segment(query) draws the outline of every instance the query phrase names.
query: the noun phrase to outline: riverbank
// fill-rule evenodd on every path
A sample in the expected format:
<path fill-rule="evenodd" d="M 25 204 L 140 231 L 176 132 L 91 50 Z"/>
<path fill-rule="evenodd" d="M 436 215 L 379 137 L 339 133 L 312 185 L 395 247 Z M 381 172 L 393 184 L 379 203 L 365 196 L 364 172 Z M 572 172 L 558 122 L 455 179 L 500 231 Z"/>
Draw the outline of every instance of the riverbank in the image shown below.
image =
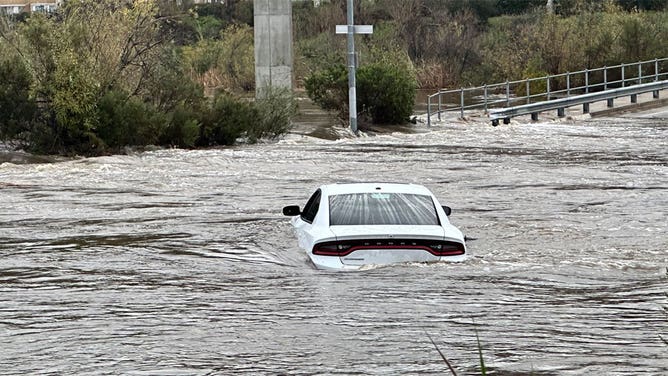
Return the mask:
<path fill-rule="evenodd" d="M 48 163 L 52 163 L 61 160 L 66 160 L 62 157 L 37 155 L 26 152 L 20 150 L 16 150 L 9 145 L 5 143 L 0 142 L 0 165 L 4 163 L 21 164 Z"/>
<path fill-rule="evenodd" d="M 283 138 L 290 138 L 309 137 L 326 140 L 335 140 L 357 137 L 334 116 L 320 108 L 307 98 L 302 96 L 297 98 L 298 104 L 298 112 L 293 121 L 293 127 Z M 628 113 L 668 107 L 668 90 L 660 91 L 660 99 L 654 99 L 652 93 L 638 94 L 637 103 L 631 103 L 629 96 L 616 99 L 614 108 L 607 108 L 606 102 L 602 101 L 591 104 L 589 114 L 584 114 L 581 107 L 573 107 L 566 109 L 566 117 L 560 118 L 553 112 L 540 113 L 539 123 L 552 122 L 571 122 L 598 117 L 608 117 Z M 394 133 L 402 133 L 407 134 L 429 132 L 426 113 L 419 113 L 414 116 L 415 124 L 409 123 L 402 125 L 373 125 L 360 127 L 360 135 L 364 137 Z M 49 163 L 67 160 L 65 157 L 37 155 L 14 149 L 7 144 L 0 143 L 0 163 L 26 164 L 35 163 Z M 488 116 L 482 111 L 467 111 L 463 120 L 459 116 L 459 112 L 451 112 L 443 113 L 440 121 L 432 114 L 432 126 L 436 128 L 448 125 L 477 126 L 491 126 Z M 511 119 L 511 124 L 534 124 L 529 115 Z M 419 111 L 425 107 L 420 103 L 416 103 L 415 109 Z M 155 150 L 155 147 L 149 147 L 148 150 Z"/>

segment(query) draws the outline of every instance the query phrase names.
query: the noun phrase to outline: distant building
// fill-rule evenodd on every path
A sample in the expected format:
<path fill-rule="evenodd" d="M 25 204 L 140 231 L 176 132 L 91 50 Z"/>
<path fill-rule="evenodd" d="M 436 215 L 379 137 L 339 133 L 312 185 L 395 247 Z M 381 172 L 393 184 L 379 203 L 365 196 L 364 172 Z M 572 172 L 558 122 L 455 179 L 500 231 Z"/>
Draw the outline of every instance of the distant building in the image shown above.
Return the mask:
<path fill-rule="evenodd" d="M 204 4 L 215 3 L 219 3 L 223 4 L 226 3 L 226 0 L 192 0 L 188 2 L 185 3 L 188 4 Z M 178 6 L 182 6 L 184 4 L 184 0 L 175 0 L 175 2 Z"/>
<path fill-rule="evenodd" d="M 192 0 L 193 3 L 196 4 L 217 3 L 221 3 L 224 4 L 228 1 L 226 0 Z M 330 0 L 291 0 L 294 2 L 313 2 L 314 6 L 319 6 L 320 4 Z M 184 1 L 180 0 L 176 0 L 178 5 L 180 5 Z M 252 0 L 246 0 L 249 1 L 254 1 Z"/>
<path fill-rule="evenodd" d="M 14 14 L 40 12 L 53 12 L 60 6 L 63 0 L 52 0 L 32 1 L 10 0 L 0 0 L 0 13 L 13 15 Z"/>
<path fill-rule="evenodd" d="M 66 0 L 51 0 L 33 1 L 11 0 L 0 0 L 0 14 L 14 14 L 40 12 L 53 12 Z M 228 0 L 190 0 L 195 4 L 203 4 L 218 3 L 225 4 Z M 294 2 L 313 2 L 315 6 L 319 6 L 323 2 L 329 0 L 291 0 Z M 183 0 L 174 0 L 179 5 L 183 4 Z M 250 2 L 254 0 L 246 0 Z"/>

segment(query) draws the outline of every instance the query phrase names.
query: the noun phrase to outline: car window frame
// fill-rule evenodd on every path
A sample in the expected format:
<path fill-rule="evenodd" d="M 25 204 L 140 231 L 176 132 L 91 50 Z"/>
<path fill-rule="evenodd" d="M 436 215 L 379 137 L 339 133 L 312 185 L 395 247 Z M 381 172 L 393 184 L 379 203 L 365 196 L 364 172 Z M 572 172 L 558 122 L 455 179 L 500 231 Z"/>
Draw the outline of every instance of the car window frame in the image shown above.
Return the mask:
<path fill-rule="evenodd" d="M 322 194 L 321 189 L 317 189 L 308 200 L 300 217 L 303 221 L 312 224 L 319 211 L 321 200 L 322 202 Z M 313 211 L 313 213 L 310 212 Z"/>

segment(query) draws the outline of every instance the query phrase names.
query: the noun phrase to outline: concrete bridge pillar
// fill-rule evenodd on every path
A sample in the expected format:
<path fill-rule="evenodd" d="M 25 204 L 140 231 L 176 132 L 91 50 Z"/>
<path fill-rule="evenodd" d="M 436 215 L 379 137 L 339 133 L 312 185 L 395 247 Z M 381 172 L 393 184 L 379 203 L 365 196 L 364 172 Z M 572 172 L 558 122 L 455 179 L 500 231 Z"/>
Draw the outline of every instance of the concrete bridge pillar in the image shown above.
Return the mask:
<path fill-rule="evenodd" d="M 292 0 L 254 0 L 254 23 L 255 59 L 256 97 L 264 96 L 270 88 L 286 88 L 292 91 L 292 75 L 293 59 L 292 36 Z"/>

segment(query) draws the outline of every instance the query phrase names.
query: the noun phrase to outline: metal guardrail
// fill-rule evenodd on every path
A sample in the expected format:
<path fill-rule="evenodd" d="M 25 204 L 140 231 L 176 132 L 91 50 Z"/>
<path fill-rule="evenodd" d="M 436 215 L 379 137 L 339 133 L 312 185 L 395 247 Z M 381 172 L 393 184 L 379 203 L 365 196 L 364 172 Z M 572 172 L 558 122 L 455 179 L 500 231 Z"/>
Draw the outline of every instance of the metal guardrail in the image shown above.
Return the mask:
<path fill-rule="evenodd" d="M 518 103 L 529 104 L 538 101 L 549 101 L 555 99 L 625 87 L 650 82 L 654 82 L 668 79 L 668 58 L 657 59 L 632 63 L 566 73 L 486 85 L 475 87 L 446 90 L 442 89 L 427 97 L 427 123 L 431 126 L 431 116 L 438 115 L 438 121 L 442 120 L 441 114 L 446 112 L 457 111 L 462 119 L 466 110 L 483 110 L 487 114 L 491 108 L 509 107 Z M 437 103 L 437 110 L 433 111 L 433 105 Z"/>
<path fill-rule="evenodd" d="M 583 105 L 583 113 L 589 113 L 589 103 L 608 100 L 608 107 L 613 107 L 613 102 L 615 98 L 626 96 L 631 96 L 631 102 L 636 103 L 638 94 L 653 92 L 655 98 L 659 98 L 659 90 L 668 89 L 668 80 L 655 82 L 635 85 L 622 88 L 605 90 L 601 92 L 584 94 L 575 96 L 530 104 L 522 105 L 499 109 L 489 111 L 490 118 L 494 126 L 498 125 L 499 119 L 504 119 L 504 123 L 508 123 L 511 117 L 531 114 L 533 120 L 537 120 L 539 112 L 547 111 L 557 109 L 559 118 L 565 116 L 565 108 L 578 105 Z"/>

